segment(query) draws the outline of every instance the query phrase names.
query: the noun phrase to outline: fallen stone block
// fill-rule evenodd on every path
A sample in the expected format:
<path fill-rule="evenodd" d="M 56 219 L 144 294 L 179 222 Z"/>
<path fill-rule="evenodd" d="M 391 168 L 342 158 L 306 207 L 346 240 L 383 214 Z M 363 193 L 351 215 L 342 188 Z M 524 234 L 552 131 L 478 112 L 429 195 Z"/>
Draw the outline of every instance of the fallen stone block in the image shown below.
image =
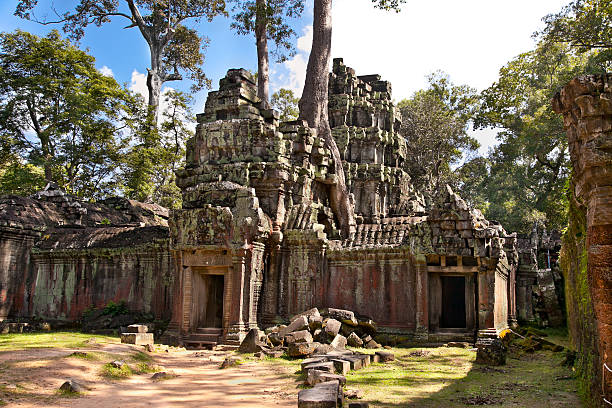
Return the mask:
<path fill-rule="evenodd" d="M 367 342 L 366 347 L 368 349 L 372 349 L 381 348 L 382 346 L 374 340 L 369 340 L 371 341 Z"/>
<path fill-rule="evenodd" d="M 317 384 L 314 388 L 299 391 L 298 396 L 298 408 L 336 408 L 338 405 L 338 399 L 339 383 L 335 381 Z"/>
<path fill-rule="evenodd" d="M 350 362 L 345 360 L 337 359 L 336 360 L 335 358 L 330 360 L 334 365 L 335 372 L 339 374 L 346 375 L 350 371 L 351 367 Z"/>
<path fill-rule="evenodd" d="M 284 353 L 284 351 L 280 350 L 263 350 L 263 353 L 267 356 L 273 358 L 281 358 Z"/>
<path fill-rule="evenodd" d="M 337 334 L 332 341 L 330 345 L 335 348 L 338 349 L 343 349 L 345 348 L 347 343 L 347 339 L 343 336 L 339 334 Z"/>
<path fill-rule="evenodd" d="M 320 316 L 309 316 L 308 318 L 309 326 L 310 331 L 314 331 L 322 328 L 323 320 L 324 319 Z"/>
<path fill-rule="evenodd" d="M 145 345 L 154 343 L 154 337 L 153 333 L 121 333 L 120 338 L 122 343 L 126 344 Z"/>
<path fill-rule="evenodd" d="M 340 321 L 341 322 L 353 326 L 357 326 L 358 322 L 355 317 L 354 312 L 346 310 L 332 308 L 328 308 L 328 313 L 330 317 Z"/>
<path fill-rule="evenodd" d="M 127 326 L 127 327 L 125 331 L 127 333 L 147 333 L 148 331 L 148 327 L 145 325 L 144 325 L 135 324 Z"/>
<path fill-rule="evenodd" d="M 124 361 L 120 360 L 115 360 L 108 364 L 114 368 L 121 369 L 125 366 L 126 366 L 126 363 Z"/>
<path fill-rule="evenodd" d="M 356 333 L 352 332 L 347 338 L 347 344 L 352 347 L 361 347 L 363 346 L 363 342 Z"/>
<path fill-rule="evenodd" d="M 334 349 L 331 345 L 325 344 L 316 343 L 317 345 L 315 349 L 314 353 L 319 354 L 327 354 L 333 351 L 334 351 Z"/>
<path fill-rule="evenodd" d="M 363 398 L 363 391 L 362 391 L 358 389 L 346 389 L 344 392 L 344 396 L 349 399 L 359 399 Z"/>
<path fill-rule="evenodd" d="M 281 335 L 277 332 L 273 332 L 269 334 L 268 335 L 268 339 L 272 345 L 276 346 L 281 345 L 283 344 L 284 340 L 284 338 L 280 336 Z"/>
<path fill-rule="evenodd" d="M 344 360 L 349 362 L 351 371 L 352 370 L 358 370 L 362 368 L 363 364 L 361 359 L 354 356 L 337 356 L 336 359 Z"/>
<path fill-rule="evenodd" d="M 300 331 L 309 328 L 308 322 L 308 318 L 305 316 L 299 316 L 289 324 L 291 325 L 279 329 L 279 336 L 284 337 L 291 332 Z"/>
<path fill-rule="evenodd" d="M 293 322 L 297 319 L 301 317 L 305 317 L 308 319 L 311 317 L 321 317 L 321 315 L 318 309 L 319 308 L 313 308 L 296 315 L 291 319 L 291 322 Z"/>
<path fill-rule="evenodd" d="M 366 367 L 370 365 L 371 361 L 371 355 L 367 354 L 356 354 L 355 357 L 359 358 L 362 362 L 362 367 Z"/>
<path fill-rule="evenodd" d="M 376 351 L 374 355 L 379 357 L 379 362 L 385 362 L 394 361 L 395 359 L 394 354 L 389 352 L 381 351 Z"/>
<path fill-rule="evenodd" d="M 257 329 L 251 329 L 247 335 L 241 343 L 238 349 L 239 353 L 254 353 L 263 351 L 267 347 L 266 344 L 260 341 L 260 331 Z"/>
<path fill-rule="evenodd" d="M 151 380 L 156 381 L 160 381 L 172 378 L 175 376 L 163 371 L 161 372 L 154 373 L 151 377 Z"/>
<path fill-rule="evenodd" d="M 361 401 L 356 401 L 358 402 L 350 402 L 348 407 L 351 408 L 369 408 L 369 403 Z"/>
<path fill-rule="evenodd" d="M 364 317 L 358 319 L 358 325 L 361 330 L 371 335 L 375 334 L 377 331 L 377 325 L 372 319 Z"/>
<path fill-rule="evenodd" d="M 313 357 L 305 359 L 301 362 L 301 370 L 304 371 L 306 366 L 317 363 L 326 362 L 328 361 L 328 358 L 323 356 L 319 356 L 321 357 Z"/>
<path fill-rule="evenodd" d="M 479 338 L 476 344 L 477 350 L 476 363 L 479 364 L 494 366 L 505 365 L 507 349 L 499 338 Z"/>
<path fill-rule="evenodd" d="M 325 323 L 324 331 L 330 339 L 333 339 L 340 331 L 342 323 L 336 319 L 330 318 Z"/>
<path fill-rule="evenodd" d="M 320 383 L 331 381 L 338 381 L 341 386 L 344 386 L 346 383 L 346 378 L 342 375 L 333 374 L 328 372 L 322 371 L 320 370 L 312 369 L 307 371 L 307 375 L 306 384 L 313 386 Z"/>
<path fill-rule="evenodd" d="M 314 353 L 316 347 L 315 343 L 294 343 L 289 345 L 287 351 L 287 355 L 291 357 L 302 357 L 309 356 Z"/>
<path fill-rule="evenodd" d="M 330 373 L 334 373 L 335 371 L 333 362 L 327 361 L 323 362 L 321 362 L 306 364 L 308 365 L 303 366 L 302 371 L 307 372 L 310 370 L 317 370 L 324 371 Z"/>
<path fill-rule="evenodd" d="M 308 330 L 300 330 L 302 331 L 298 331 L 290 333 L 285 336 L 285 344 L 290 345 L 288 344 L 297 343 L 311 343 L 313 342 L 313 338 L 311 334 Z"/>

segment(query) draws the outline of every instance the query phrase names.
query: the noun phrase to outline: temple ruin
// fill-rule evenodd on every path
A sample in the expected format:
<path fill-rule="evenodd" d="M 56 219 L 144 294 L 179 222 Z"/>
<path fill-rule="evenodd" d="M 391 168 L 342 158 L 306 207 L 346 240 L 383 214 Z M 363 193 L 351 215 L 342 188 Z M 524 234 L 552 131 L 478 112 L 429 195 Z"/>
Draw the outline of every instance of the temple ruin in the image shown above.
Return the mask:
<path fill-rule="evenodd" d="M 187 344 L 191 341 L 238 343 L 251 328 L 271 326 L 311 307 L 334 307 L 353 310 L 378 322 L 381 335 L 401 337 L 403 343 L 437 343 L 455 340 L 475 342 L 478 337 L 493 336 L 519 319 L 551 321 L 560 317 L 552 311 L 541 314 L 532 295 L 548 287 L 543 303 L 555 309 L 552 263 L 538 266 L 537 256 L 559 250 L 551 236 L 516 237 L 472 208 L 446 186 L 428 206 L 401 165 L 408 159 L 404 140 L 398 133 L 400 116 L 391 99 L 391 85 L 376 75 L 358 76 L 338 58 L 329 79 L 329 112 L 331 129 L 341 155 L 357 223 L 355 233 L 342 238 L 329 194 L 337 182 L 332 158 L 322 139 L 301 121 L 280 122 L 276 111 L 261 108 L 253 78 L 246 70 L 229 70 L 216 91 L 209 93 L 204 112 L 199 114 L 196 135 L 187 144 L 186 168 L 176 174 L 183 197 L 183 208 L 169 213 L 160 207 L 122 199 L 110 199 L 97 203 L 84 203 L 51 185 L 31 198 L 11 196 L 0 198 L 0 320 L 54 319 L 74 322 L 88 309 L 123 300 L 129 309 L 149 313 L 153 318 L 171 321 L 161 341 L 171 344 Z"/>

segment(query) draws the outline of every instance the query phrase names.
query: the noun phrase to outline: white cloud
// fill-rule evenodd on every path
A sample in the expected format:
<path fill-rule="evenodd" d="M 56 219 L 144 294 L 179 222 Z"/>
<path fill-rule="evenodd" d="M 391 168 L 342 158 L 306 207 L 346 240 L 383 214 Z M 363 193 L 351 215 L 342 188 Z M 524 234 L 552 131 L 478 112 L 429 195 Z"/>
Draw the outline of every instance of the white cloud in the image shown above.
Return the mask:
<path fill-rule="evenodd" d="M 112 69 L 105 65 L 99 69 L 99 72 L 103 75 L 109 77 L 114 77 L 114 73 L 113 73 Z"/>
<path fill-rule="evenodd" d="M 129 89 L 134 92 L 140 94 L 145 100 L 146 103 L 148 99 L 148 90 L 146 82 L 147 78 L 147 75 L 138 71 L 135 68 L 131 76 L 131 83 Z"/>
<path fill-rule="evenodd" d="M 292 90 L 296 96 L 300 96 L 303 89 L 305 80 L 307 63 L 312 43 L 312 25 L 308 25 L 303 28 L 303 33 L 297 40 L 297 52 L 295 56 L 283 63 L 288 73 L 286 75 L 280 74 L 276 77 L 272 76 L 273 80 L 272 89 L 285 88 Z"/>

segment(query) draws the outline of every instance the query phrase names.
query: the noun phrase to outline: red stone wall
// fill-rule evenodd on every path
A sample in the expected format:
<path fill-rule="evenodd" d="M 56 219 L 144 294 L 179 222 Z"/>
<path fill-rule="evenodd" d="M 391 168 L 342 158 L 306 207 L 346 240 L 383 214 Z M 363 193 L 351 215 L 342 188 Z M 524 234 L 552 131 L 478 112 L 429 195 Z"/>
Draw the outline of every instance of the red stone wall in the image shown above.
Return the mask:
<path fill-rule="evenodd" d="M 593 399 L 599 403 L 612 405 L 612 74 L 579 77 L 573 80 L 556 95 L 553 101 L 555 111 L 563 114 L 569 145 L 573 169 L 572 184 L 574 188 L 573 194 L 579 211 L 586 210 L 586 241 L 587 271 L 590 300 L 596 321 L 595 331 L 598 359 L 595 363 L 594 374 L 601 384 L 601 388 L 595 387 L 591 390 Z M 584 349 L 580 352 L 588 353 L 589 349 Z M 573 337 L 582 337 L 576 333 Z"/>

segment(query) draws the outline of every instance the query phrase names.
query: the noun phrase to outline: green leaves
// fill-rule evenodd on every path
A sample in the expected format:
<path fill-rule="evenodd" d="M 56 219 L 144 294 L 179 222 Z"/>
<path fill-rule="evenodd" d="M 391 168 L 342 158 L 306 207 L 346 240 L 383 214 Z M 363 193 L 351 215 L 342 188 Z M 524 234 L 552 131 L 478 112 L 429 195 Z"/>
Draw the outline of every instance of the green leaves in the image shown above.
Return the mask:
<path fill-rule="evenodd" d="M 280 121 L 289 121 L 296 120 L 299 115 L 298 102 L 299 104 L 299 98 L 295 97 L 293 91 L 285 88 L 281 88 L 271 96 L 271 106 L 280 112 Z"/>
<path fill-rule="evenodd" d="M 94 58 L 62 39 L 57 31 L 53 31 L 44 39 L 19 30 L 14 33 L 0 33 L 0 128 L 0 143 L 2 151 L 11 153 L 13 158 L 9 167 L 17 172 L 19 160 L 44 169 L 45 180 L 56 182 L 72 193 L 84 197 L 95 197 L 114 188 L 107 184 L 108 177 L 114 173 L 121 151 L 127 142 L 117 131 L 122 127 L 130 95 L 114 79 L 104 76 L 95 69 Z M 24 164 L 21 169 L 32 169 Z"/>

